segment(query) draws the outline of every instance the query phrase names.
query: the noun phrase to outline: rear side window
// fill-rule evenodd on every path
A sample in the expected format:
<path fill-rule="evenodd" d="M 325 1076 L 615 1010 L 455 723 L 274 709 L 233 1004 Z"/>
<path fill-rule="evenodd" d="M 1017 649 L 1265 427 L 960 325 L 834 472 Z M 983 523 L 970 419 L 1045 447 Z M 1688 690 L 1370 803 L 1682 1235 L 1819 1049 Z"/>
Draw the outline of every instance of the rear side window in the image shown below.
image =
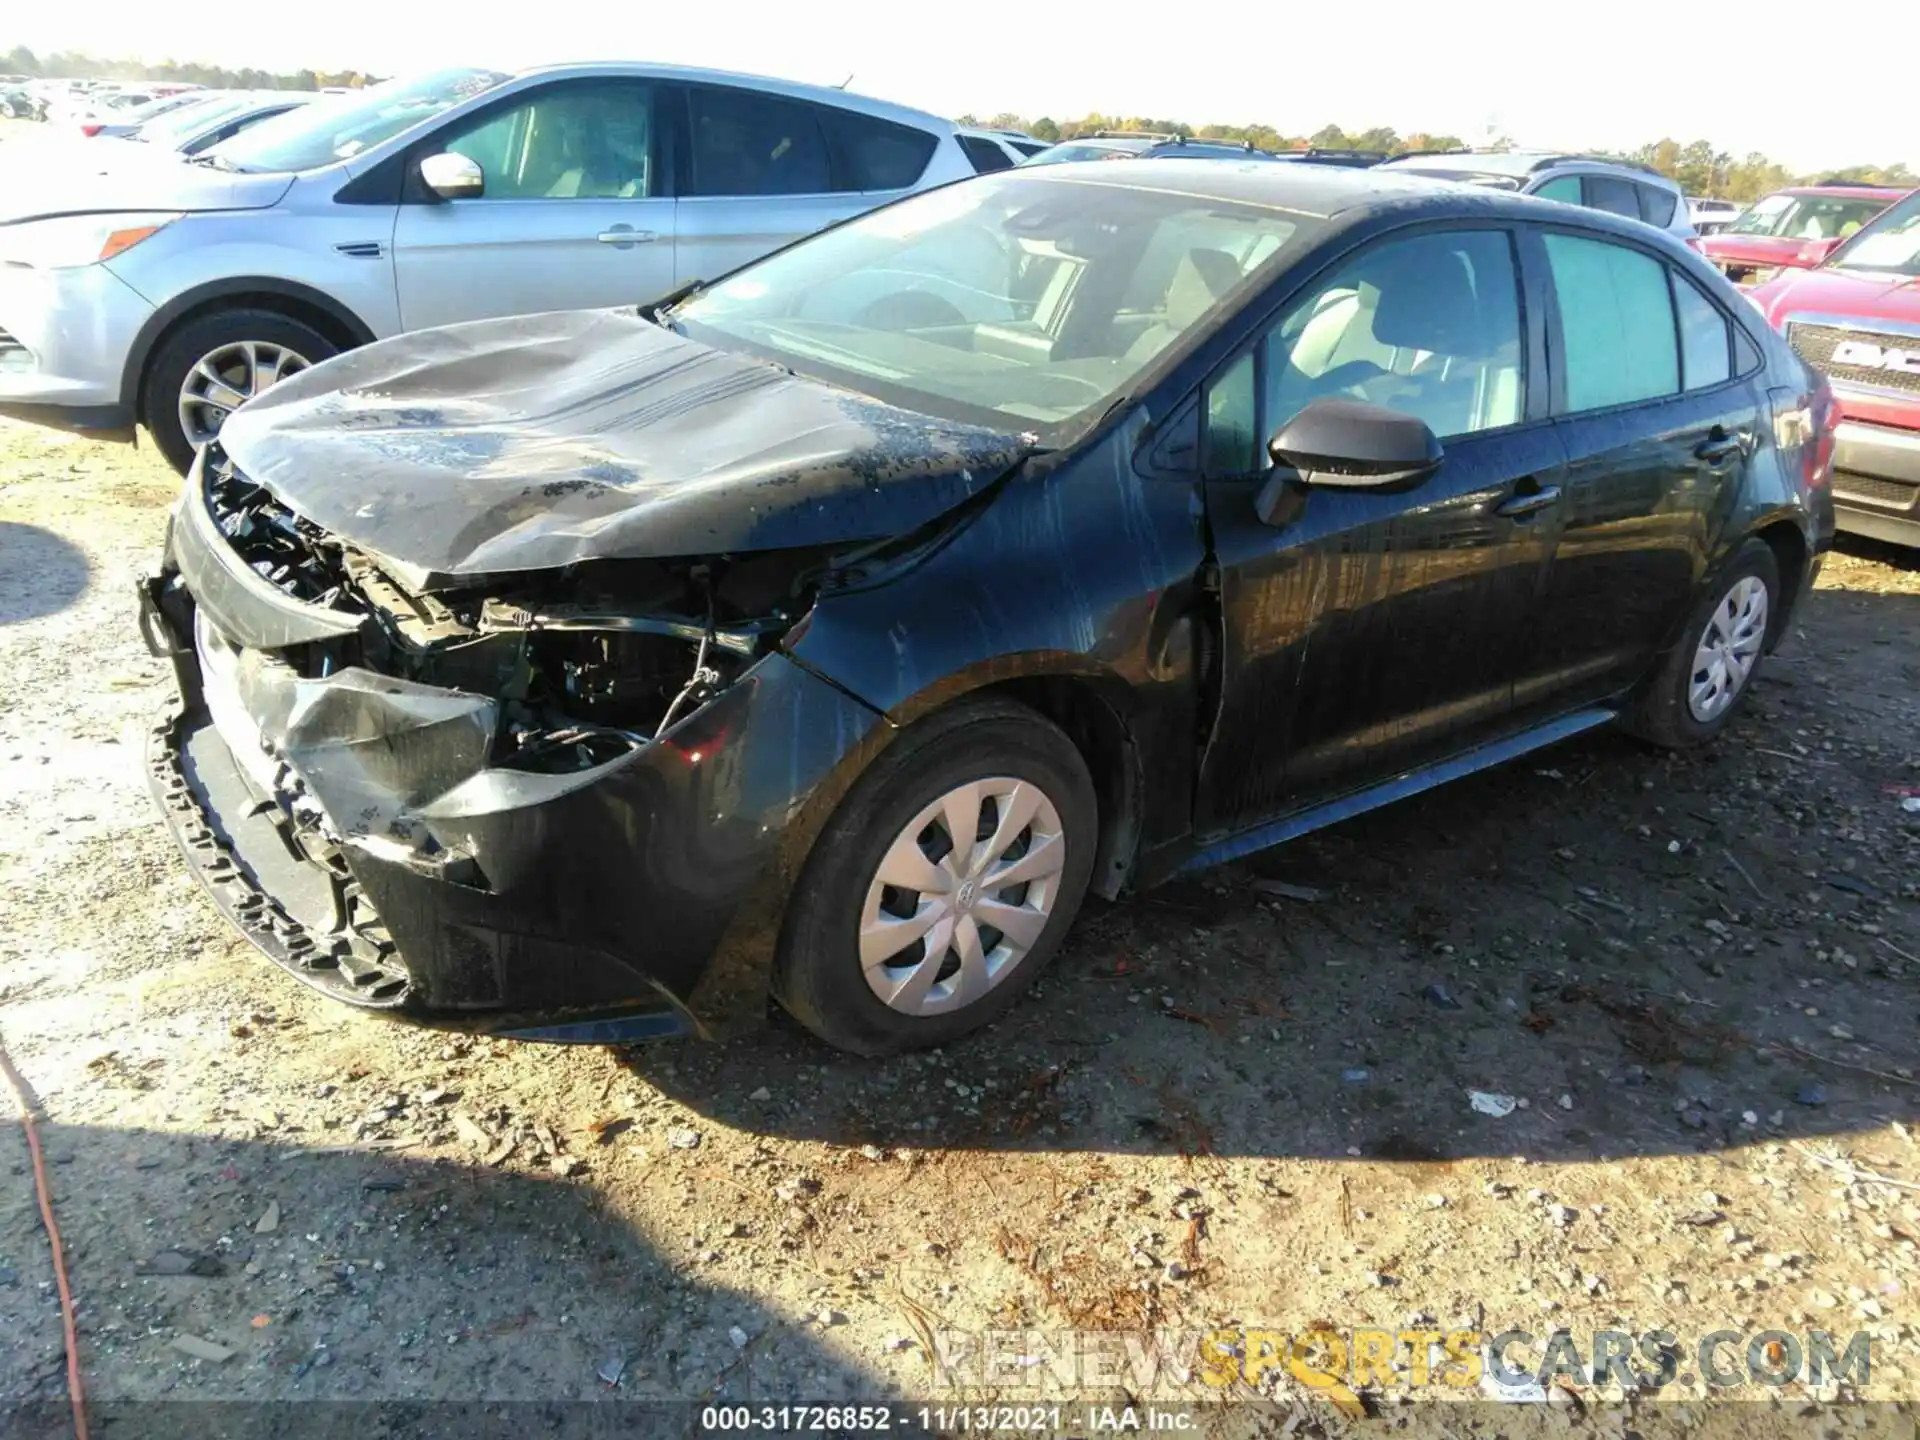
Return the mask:
<path fill-rule="evenodd" d="M 938 143 L 936 136 L 924 130 L 837 108 L 824 107 L 818 112 L 837 160 L 836 190 L 883 191 L 906 189 L 919 182 L 933 156 Z M 969 158 L 979 170 L 979 161 L 969 152 Z"/>
<path fill-rule="evenodd" d="M 1613 176 L 1601 175 L 1586 175 L 1584 181 L 1587 207 L 1639 220 L 1642 213 L 1635 186 L 1631 182 Z"/>
<path fill-rule="evenodd" d="M 1677 394 L 1680 387 L 1680 356 L 1665 264 L 1632 248 L 1597 239 L 1550 233 L 1543 237 L 1560 311 L 1563 353 L 1560 358 L 1569 412 L 1596 409 Z"/>
<path fill-rule="evenodd" d="M 1577 205 L 1584 204 L 1580 177 L 1576 175 L 1564 175 L 1548 181 L 1536 188 L 1532 193 L 1541 198 Z"/>
<path fill-rule="evenodd" d="M 1659 228 L 1666 228 L 1673 220 L 1677 206 L 1677 197 L 1671 192 L 1656 186 L 1640 184 L 1635 187 L 1638 192 L 1641 219 Z"/>
<path fill-rule="evenodd" d="M 985 137 L 966 135 L 956 137 L 976 173 L 989 173 L 1011 167 L 1013 162 L 1001 147 Z"/>
<path fill-rule="evenodd" d="M 827 193 L 833 189 L 829 154 L 817 106 L 745 90 L 697 87 L 690 94 L 691 183 L 686 193 L 701 196 L 771 196 Z"/>
<path fill-rule="evenodd" d="M 1732 377 L 1730 326 L 1723 314 L 1686 278 L 1676 272 L 1673 277 L 1674 297 L 1680 338 L 1683 385 L 1690 391 L 1716 386 Z"/>

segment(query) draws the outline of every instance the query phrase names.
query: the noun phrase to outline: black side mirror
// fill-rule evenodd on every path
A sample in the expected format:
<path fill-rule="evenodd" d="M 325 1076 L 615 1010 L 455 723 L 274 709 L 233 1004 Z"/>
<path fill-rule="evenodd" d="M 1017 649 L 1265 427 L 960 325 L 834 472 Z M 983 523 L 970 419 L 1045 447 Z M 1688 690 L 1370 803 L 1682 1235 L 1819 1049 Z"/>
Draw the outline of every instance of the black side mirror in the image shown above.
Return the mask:
<path fill-rule="evenodd" d="M 1331 397 L 1315 400 L 1302 409 L 1272 437 L 1268 449 L 1275 469 L 1255 502 L 1260 518 L 1268 524 L 1285 523 L 1298 510 L 1297 498 L 1303 488 L 1362 489 L 1393 492 L 1414 488 L 1436 472 L 1444 457 L 1442 446 L 1427 424 L 1416 417 L 1361 401 Z"/>

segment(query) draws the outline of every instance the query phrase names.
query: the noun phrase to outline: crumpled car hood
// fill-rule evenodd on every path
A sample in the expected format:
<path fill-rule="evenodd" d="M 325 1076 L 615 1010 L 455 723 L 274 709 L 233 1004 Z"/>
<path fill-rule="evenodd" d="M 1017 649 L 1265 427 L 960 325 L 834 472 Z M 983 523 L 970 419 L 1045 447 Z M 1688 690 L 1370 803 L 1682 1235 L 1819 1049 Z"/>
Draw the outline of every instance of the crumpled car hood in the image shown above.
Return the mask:
<path fill-rule="evenodd" d="M 1022 436 L 916 414 L 680 337 L 628 311 L 575 311 L 477 322 L 400 336 L 347 354 L 279 383 L 226 421 L 219 442 L 238 468 L 308 520 L 428 583 L 603 559 L 679 557 L 881 539 L 909 532 L 997 480 L 1032 447 Z"/>

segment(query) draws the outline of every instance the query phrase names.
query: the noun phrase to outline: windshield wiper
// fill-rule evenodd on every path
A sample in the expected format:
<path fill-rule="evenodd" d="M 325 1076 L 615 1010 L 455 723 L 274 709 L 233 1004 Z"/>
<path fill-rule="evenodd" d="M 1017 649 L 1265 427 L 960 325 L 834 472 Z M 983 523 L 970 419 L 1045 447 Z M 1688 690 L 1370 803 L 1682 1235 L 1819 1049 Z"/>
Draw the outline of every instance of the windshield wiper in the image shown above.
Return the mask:
<path fill-rule="evenodd" d="M 706 281 L 695 279 L 650 302 L 637 307 L 638 314 L 664 328 L 672 328 L 670 321 L 665 317 L 680 304 L 702 291 L 706 286 Z"/>

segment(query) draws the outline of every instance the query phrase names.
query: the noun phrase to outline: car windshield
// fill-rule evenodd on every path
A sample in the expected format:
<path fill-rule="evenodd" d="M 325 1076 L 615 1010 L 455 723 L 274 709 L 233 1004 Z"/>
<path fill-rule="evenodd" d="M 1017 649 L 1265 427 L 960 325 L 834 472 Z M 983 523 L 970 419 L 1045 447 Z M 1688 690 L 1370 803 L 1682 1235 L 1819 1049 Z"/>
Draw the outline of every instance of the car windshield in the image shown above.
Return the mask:
<path fill-rule="evenodd" d="M 1098 143 L 1080 143 L 1064 142 L 1047 148 L 1023 163 L 1038 165 L 1100 160 L 1117 160 L 1134 158 L 1154 142 L 1139 141 L 1131 144 L 1120 142 Z"/>
<path fill-rule="evenodd" d="M 412 79 L 390 81 L 346 96 L 330 96 L 260 124 L 205 152 L 204 157 L 219 166 L 249 172 L 296 172 L 318 168 L 351 158 L 506 80 L 503 73 L 474 69 L 452 69 Z"/>
<path fill-rule="evenodd" d="M 1920 191 L 1916 191 L 1858 232 L 1829 262 L 1830 267 L 1870 271 L 1920 277 Z"/>
<path fill-rule="evenodd" d="M 1887 205 L 1886 199 L 1777 194 L 1763 198 L 1729 227 L 1729 234 L 1812 240 L 1826 240 L 1850 236 Z"/>
<path fill-rule="evenodd" d="M 1393 166 L 1395 172 L 1507 190 L 1518 190 L 1520 182 L 1515 176 L 1470 169 L 1459 169 L 1430 166 L 1411 166 L 1402 164 Z"/>
<path fill-rule="evenodd" d="M 252 106 L 255 102 L 248 96 L 222 96 L 204 100 L 147 122 L 134 132 L 134 138 L 149 143 L 170 148 L 226 118 Z"/>
<path fill-rule="evenodd" d="M 1315 222 L 1297 212 L 1084 178 L 1065 180 L 1010 170 L 919 196 L 852 221 L 745 269 L 670 313 L 672 326 L 708 344 L 746 350 L 801 372 L 939 417 L 1034 431 L 1050 444 L 1105 411 L 1156 358 L 1194 331 L 1253 273 Z"/>

